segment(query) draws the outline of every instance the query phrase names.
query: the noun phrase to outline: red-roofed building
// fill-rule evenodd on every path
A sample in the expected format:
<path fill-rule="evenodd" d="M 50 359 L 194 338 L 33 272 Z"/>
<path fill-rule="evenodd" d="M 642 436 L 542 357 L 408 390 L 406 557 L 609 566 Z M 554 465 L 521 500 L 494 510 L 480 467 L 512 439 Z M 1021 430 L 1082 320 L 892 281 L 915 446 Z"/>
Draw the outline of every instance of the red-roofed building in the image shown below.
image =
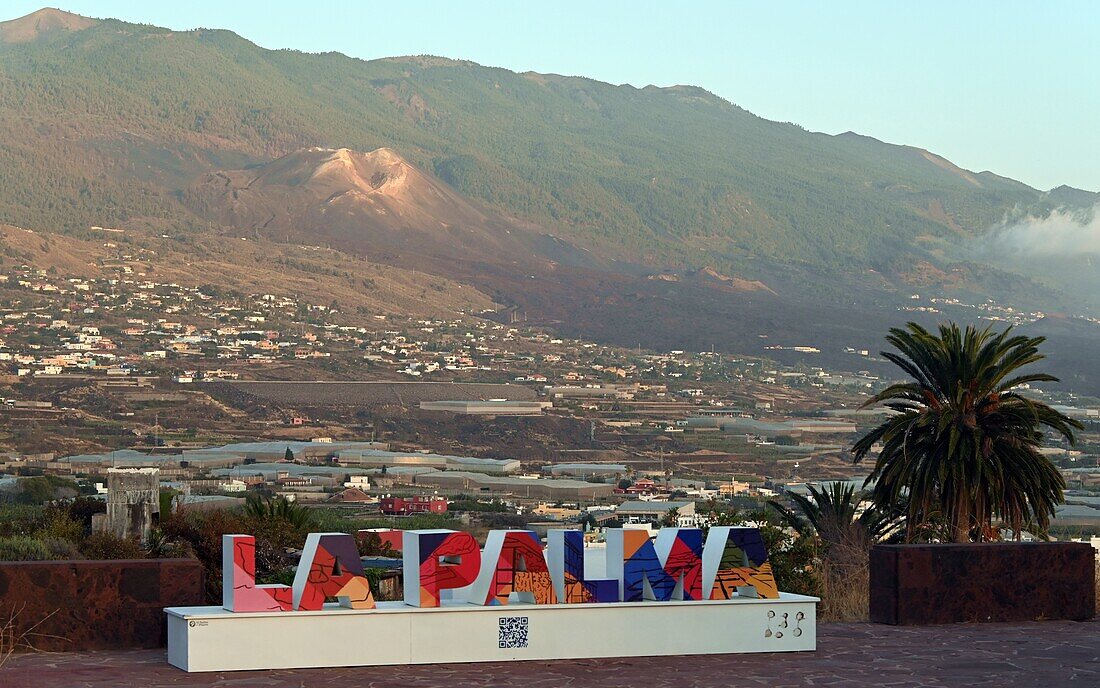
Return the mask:
<path fill-rule="evenodd" d="M 360 489 L 352 487 L 337 493 L 330 497 L 328 501 L 333 502 L 344 502 L 348 503 L 361 502 L 372 502 L 373 498 Z"/>
<path fill-rule="evenodd" d="M 623 489 L 616 489 L 615 492 L 620 494 L 641 495 L 650 495 L 659 494 L 667 491 L 653 481 L 645 478 L 640 478 L 627 488 Z"/>
<path fill-rule="evenodd" d="M 387 497 L 380 500 L 380 511 L 386 515 L 407 515 L 423 513 L 446 513 L 448 508 L 447 502 L 443 497 L 414 496 L 412 497 Z"/>

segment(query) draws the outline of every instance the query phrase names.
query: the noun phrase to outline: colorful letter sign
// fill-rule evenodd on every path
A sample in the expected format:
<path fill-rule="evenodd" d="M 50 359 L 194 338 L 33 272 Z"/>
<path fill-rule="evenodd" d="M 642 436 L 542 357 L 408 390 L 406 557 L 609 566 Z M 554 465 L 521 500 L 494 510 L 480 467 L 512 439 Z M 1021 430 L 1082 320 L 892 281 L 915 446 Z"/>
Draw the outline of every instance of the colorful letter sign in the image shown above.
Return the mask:
<path fill-rule="evenodd" d="M 767 554 L 767 549 L 758 528 L 716 526 L 710 528 L 704 552 L 704 580 L 712 581 L 709 599 L 730 599 L 736 595 L 777 599 L 779 595 Z"/>
<path fill-rule="evenodd" d="M 548 532 L 548 544 L 546 556 L 558 601 L 565 603 L 592 603 L 597 602 L 610 603 L 621 601 L 618 579 L 599 579 L 587 577 L 585 570 L 584 547 L 584 534 L 577 530 L 553 530 Z"/>
<path fill-rule="evenodd" d="M 700 529 L 688 528 L 663 528 L 658 533 L 654 547 L 666 573 L 676 582 L 676 586 L 671 599 L 690 600 L 703 600 L 702 568 L 703 534 Z"/>
<path fill-rule="evenodd" d="M 214 671 L 562 659 L 590 657 L 653 656 L 813 650 L 816 646 L 816 598 L 776 591 L 763 538 L 756 528 L 664 529 L 656 533 L 646 528 L 605 529 L 606 544 L 582 530 L 548 530 L 543 541 L 534 530 L 490 530 L 482 547 L 473 534 L 448 530 L 401 531 L 404 600 L 375 600 L 362 567 L 397 565 L 397 560 L 370 563 L 360 552 L 376 552 L 378 533 L 366 533 L 369 541 L 356 545 L 352 536 L 335 533 L 312 534 L 307 537 L 293 586 L 256 586 L 255 563 L 263 564 L 271 557 L 256 555 L 257 541 L 246 535 L 227 535 L 223 539 L 225 610 L 202 607 L 168 607 L 168 662 L 187 671 Z"/>
<path fill-rule="evenodd" d="M 544 557 L 541 543 L 534 532 L 517 530 L 501 531 L 489 532 L 484 550 L 482 571 L 471 588 L 470 602 L 488 605 L 506 605 L 513 601 L 536 604 L 553 604 L 557 601 L 551 576 Z"/>
<path fill-rule="evenodd" d="M 606 534 L 607 579 L 587 576 L 583 533 L 576 530 L 550 530 L 545 554 L 538 536 L 530 530 L 491 530 L 483 553 L 472 534 L 448 530 L 404 531 L 402 540 L 405 604 L 416 607 L 439 607 L 448 601 L 481 605 L 632 602 L 644 600 L 665 601 L 729 600 L 738 597 L 779 598 L 763 538 L 757 528 L 714 526 L 707 533 L 705 547 L 700 529 L 664 528 L 653 541 L 645 529 L 607 529 Z M 234 612 L 320 611 L 331 598 L 342 606 L 363 611 L 376 608 L 354 537 L 340 533 L 310 533 L 292 586 L 255 584 L 255 539 L 248 535 L 223 535 L 223 607 Z"/>
<path fill-rule="evenodd" d="M 440 607 L 444 590 L 453 590 L 470 585 L 477 578 L 481 562 L 481 551 L 477 542 L 469 533 L 447 530 L 416 530 L 404 532 L 403 544 L 404 580 L 404 603 L 418 607 Z"/>
<path fill-rule="evenodd" d="M 606 534 L 607 546 L 607 567 L 608 575 L 619 580 L 622 601 L 626 602 L 646 600 L 666 601 L 671 599 L 678 583 L 665 570 L 659 558 L 646 530 L 634 529 L 609 529 Z"/>
<path fill-rule="evenodd" d="M 299 610 L 321 610 L 326 598 L 336 598 L 342 606 L 357 609 L 375 609 L 375 602 L 353 536 L 340 533 L 314 533 L 308 535 L 294 582 L 294 609 Z"/>
<path fill-rule="evenodd" d="M 224 535 L 222 540 L 223 558 L 223 606 L 226 610 L 236 612 L 257 612 L 288 611 L 293 608 L 293 589 L 284 585 L 257 585 L 255 581 L 255 538 L 250 535 Z"/>

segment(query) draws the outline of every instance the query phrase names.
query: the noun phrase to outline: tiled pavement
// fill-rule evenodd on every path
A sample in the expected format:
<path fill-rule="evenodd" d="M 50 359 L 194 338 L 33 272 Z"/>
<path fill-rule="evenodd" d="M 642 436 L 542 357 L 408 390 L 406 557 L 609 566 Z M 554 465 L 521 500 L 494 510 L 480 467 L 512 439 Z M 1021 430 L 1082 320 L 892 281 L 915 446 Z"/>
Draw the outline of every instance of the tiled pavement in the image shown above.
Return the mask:
<path fill-rule="evenodd" d="M 868 624 L 821 624 L 817 653 L 738 655 L 420 666 L 196 674 L 182 672 L 166 664 L 163 651 L 39 654 L 14 656 L 0 672 L 1 688 L 90 686 L 101 687 L 217 686 L 224 688 L 277 688 L 325 686 L 390 687 L 444 686 L 448 688 L 476 687 L 564 688 L 577 686 L 666 688 L 756 686 L 847 686 L 942 687 L 983 686 L 1100 687 L 1100 621 L 965 625 L 903 628 Z"/>

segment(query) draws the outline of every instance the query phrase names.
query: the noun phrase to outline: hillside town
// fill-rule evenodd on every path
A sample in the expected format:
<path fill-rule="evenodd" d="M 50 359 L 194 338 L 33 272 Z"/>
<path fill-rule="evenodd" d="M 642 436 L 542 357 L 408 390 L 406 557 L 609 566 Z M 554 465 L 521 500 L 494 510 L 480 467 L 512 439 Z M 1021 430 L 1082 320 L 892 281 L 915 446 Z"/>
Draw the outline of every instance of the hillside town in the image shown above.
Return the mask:
<path fill-rule="evenodd" d="M 868 467 L 852 464 L 846 449 L 859 431 L 884 417 L 881 409 L 861 409 L 863 402 L 890 382 L 881 372 L 829 370 L 813 365 L 816 346 L 764 345 L 763 355 L 783 348 L 805 356 L 798 365 L 712 352 L 627 350 L 554 335 L 521 322 L 497 323 L 494 313 L 460 314 L 449 320 L 341 312 L 337 304 L 309 304 L 289 295 L 228 293 L 214 287 L 190 287 L 144 278 L 121 260 L 117 279 L 66 278 L 24 265 L 0 276 L 0 362 L 3 366 L 3 480 L 12 487 L 22 475 L 72 476 L 89 492 L 102 492 L 111 469 L 155 469 L 180 503 L 233 506 L 250 490 L 365 513 L 382 513 L 385 499 L 488 500 L 534 522 L 551 513 L 558 519 L 611 519 L 629 501 L 756 504 L 831 479 L 860 485 Z M 1051 445 L 1046 451 L 1061 467 L 1074 496 L 1058 516 L 1067 533 L 1100 527 L 1097 505 L 1100 402 L 1037 388 L 1028 391 L 1089 425 L 1078 446 Z M 849 348 L 848 353 L 871 363 L 869 351 Z M 982 310 L 1012 314 L 1012 310 L 984 305 Z"/>

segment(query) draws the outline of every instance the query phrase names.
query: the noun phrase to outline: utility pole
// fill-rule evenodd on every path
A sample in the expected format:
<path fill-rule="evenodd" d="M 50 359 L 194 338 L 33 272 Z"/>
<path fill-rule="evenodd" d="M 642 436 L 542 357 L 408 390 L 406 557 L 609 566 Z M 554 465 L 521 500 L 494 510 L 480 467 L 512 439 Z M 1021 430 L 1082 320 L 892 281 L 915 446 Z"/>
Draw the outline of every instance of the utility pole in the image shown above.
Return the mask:
<path fill-rule="evenodd" d="M 668 477 L 665 471 L 664 461 L 663 456 L 663 445 L 659 445 L 660 468 L 662 476 L 664 477 L 665 487 L 668 488 Z"/>

